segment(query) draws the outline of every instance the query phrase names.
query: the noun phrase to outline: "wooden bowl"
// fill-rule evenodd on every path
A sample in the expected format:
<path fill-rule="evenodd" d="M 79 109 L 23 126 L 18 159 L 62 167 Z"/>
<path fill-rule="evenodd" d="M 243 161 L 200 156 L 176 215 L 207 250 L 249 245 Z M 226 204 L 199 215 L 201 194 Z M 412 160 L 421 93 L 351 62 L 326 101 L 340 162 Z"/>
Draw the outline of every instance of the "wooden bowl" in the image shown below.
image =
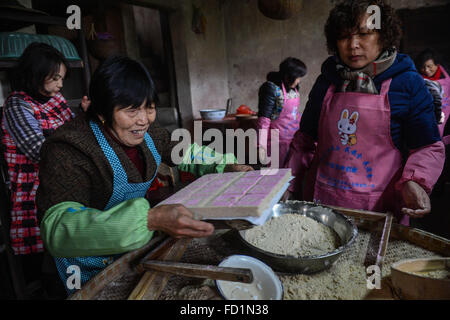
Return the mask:
<path fill-rule="evenodd" d="M 441 279 L 433 278 L 426 274 L 427 273 L 435 271 L 450 272 L 450 258 L 425 258 L 421 259 L 416 259 L 402 260 L 396 263 L 391 266 L 391 276 L 393 285 L 396 292 L 402 299 L 415 300 L 430 300 L 441 299 L 450 300 L 450 279 L 448 278 Z"/>

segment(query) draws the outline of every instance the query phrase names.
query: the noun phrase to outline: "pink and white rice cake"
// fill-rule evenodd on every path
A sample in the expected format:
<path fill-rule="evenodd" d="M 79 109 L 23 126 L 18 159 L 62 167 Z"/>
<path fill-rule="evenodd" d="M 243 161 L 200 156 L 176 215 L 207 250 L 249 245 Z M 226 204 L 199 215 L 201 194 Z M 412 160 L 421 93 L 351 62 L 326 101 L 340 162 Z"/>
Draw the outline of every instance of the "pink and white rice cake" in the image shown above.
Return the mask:
<path fill-rule="evenodd" d="M 205 219 L 214 218 L 253 217 L 259 217 L 269 206 L 280 191 L 291 179 L 291 169 L 270 170 L 243 172 L 238 172 L 219 174 L 209 174 L 201 177 L 158 205 L 181 203 L 197 215 Z"/>

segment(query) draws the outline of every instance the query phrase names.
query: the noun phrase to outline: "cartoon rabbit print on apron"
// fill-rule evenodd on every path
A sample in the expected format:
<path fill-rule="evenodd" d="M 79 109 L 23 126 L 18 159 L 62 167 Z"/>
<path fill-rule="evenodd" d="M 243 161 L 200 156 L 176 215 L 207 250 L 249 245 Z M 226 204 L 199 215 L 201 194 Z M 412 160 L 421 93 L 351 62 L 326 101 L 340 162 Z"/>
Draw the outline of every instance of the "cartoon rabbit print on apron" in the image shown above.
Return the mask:
<path fill-rule="evenodd" d="M 344 109 L 341 114 L 340 120 L 338 122 L 338 126 L 339 134 L 341 142 L 344 146 L 349 145 L 347 146 L 352 146 L 356 144 L 357 140 L 356 134 L 357 128 L 357 122 L 359 118 L 359 112 L 353 112 L 349 118 L 349 111 L 346 109 Z"/>

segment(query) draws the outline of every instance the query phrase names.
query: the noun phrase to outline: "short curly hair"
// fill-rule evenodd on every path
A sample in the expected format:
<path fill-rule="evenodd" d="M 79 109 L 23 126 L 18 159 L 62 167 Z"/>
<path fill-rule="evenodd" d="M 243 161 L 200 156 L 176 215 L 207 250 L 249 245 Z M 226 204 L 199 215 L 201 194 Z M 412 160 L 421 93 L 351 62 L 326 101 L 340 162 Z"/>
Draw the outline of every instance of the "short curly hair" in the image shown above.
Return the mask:
<path fill-rule="evenodd" d="M 402 31 L 401 22 L 394 9 L 384 0 L 344 0 L 337 4 L 331 11 L 325 26 L 325 34 L 327 42 L 327 46 L 329 54 L 337 54 L 337 41 L 352 32 L 359 29 L 360 20 L 367 11 L 367 8 L 372 5 L 376 5 L 380 8 L 381 14 L 381 30 L 376 30 L 380 35 L 380 40 L 383 50 L 394 47 L 399 48 L 402 35 Z"/>

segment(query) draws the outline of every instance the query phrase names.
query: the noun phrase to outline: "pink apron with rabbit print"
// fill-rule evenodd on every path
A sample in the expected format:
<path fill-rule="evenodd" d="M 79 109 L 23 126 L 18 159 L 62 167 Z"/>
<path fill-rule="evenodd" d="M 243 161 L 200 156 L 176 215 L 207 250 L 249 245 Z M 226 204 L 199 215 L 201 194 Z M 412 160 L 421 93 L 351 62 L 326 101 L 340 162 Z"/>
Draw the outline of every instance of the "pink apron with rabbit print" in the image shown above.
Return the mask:
<path fill-rule="evenodd" d="M 402 168 L 402 157 L 400 152 L 393 144 L 390 133 L 390 106 L 388 98 L 388 92 L 392 79 L 383 82 L 380 95 L 349 92 L 345 93 L 335 92 L 335 85 L 330 86 L 325 97 L 319 124 L 318 149 L 314 160 L 316 171 L 314 194 L 314 200 L 321 203 L 349 208 L 384 212 L 389 211 L 393 213 L 395 200 L 394 183 L 400 176 Z M 410 220 L 405 216 L 401 223 L 408 224 Z"/>
<path fill-rule="evenodd" d="M 289 99 L 287 97 L 287 93 L 284 84 L 282 84 L 282 88 L 284 96 L 284 102 L 283 107 L 278 119 L 271 121 L 270 129 L 279 129 L 279 167 L 282 168 L 289 150 L 290 144 L 295 134 L 299 128 L 300 122 L 300 97 Z M 271 146 L 270 135 L 269 133 L 268 142 L 268 155 L 271 156 Z M 298 95 L 298 91 L 296 90 L 296 91 Z"/>
<path fill-rule="evenodd" d="M 441 85 L 443 89 L 442 106 L 442 111 L 445 115 L 445 120 L 443 124 L 439 125 L 439 130 L 442 138 L 443 134 L 446 123 L 448 120 L 450 116 L 450 79 L 449 75 L 446 71 L 442 66 L 440 66 L 442 74 L 443 73 L 445 77 L 446 78 L 438 80 L 438 81 Z M 443 140 L 444 144 L 450 144 L 450 136 L 448 136 L 444 139 Z"/>

